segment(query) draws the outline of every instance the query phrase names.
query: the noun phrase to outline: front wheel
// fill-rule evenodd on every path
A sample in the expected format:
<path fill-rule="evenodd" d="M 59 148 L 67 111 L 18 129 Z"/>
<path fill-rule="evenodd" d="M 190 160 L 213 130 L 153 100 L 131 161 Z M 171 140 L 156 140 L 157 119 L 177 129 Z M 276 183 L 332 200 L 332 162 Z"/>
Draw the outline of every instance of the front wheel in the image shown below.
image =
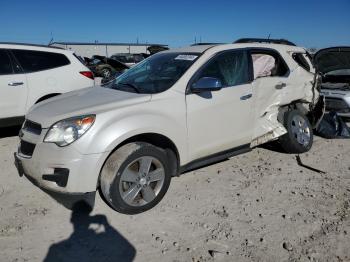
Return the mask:
<path fill-rule="evenodd" d="M 160 202 L 167 191 L 170 184 L 171 177 L 171 173 L 166 152 L 162 149 L 147 143 L 130 143 L 121 147 L 109 156 L 102 170 L 100 180 L 101 189 L 104 199 L 112 208 L 121 213 L 128 214 L 135 214 L 143 212 L 150 209 Z"/>
<path fill-rule="evenodd" d="M 313 142 L 313 133 L 311 125 L 307 117 L 297 110 L 291 110 L 293 111 L 288 111 L 284 113 L 284 125 L 287 130 L 287 133 L 279 138 L 279 143 L 280 141 L 281 146 L 286 152 L 291 153 L 303 153 L 308 151 L 311 149 Z"/>

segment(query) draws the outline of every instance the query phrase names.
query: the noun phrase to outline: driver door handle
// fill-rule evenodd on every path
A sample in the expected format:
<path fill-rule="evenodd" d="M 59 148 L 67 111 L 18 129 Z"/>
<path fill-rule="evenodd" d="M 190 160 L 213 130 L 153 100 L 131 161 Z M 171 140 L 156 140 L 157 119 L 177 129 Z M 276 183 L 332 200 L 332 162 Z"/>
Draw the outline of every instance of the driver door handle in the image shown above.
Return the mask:
<path fill-rule="evenodd" d="M 247 100 L 251 98 L 252 96 L 252 94 L 248 94 L 246 95 L 242 96 L 241 95 L 240 100 Z"/>
<path fill-rule="evenodd" d="M 25 84 L 22 82 L 9 82 L 8 85 L 11 86 L 19 86 Z"/>
<path fill-rule="evenodd" d="M 276 89 L 281 89 L 285 87 L 286 87 L 286 83 L 282 82 L 278 82 L 275 86 Z"/>

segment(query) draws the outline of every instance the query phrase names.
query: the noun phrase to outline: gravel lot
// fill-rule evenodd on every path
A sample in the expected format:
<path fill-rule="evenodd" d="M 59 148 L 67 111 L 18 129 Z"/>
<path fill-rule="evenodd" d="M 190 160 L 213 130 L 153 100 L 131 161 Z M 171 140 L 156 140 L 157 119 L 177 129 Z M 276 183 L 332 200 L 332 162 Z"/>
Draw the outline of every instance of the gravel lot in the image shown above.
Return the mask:
<path fill-rule="evenodd" d="M 105 261 L 350 261 L 350 140 L 327 140 L 316 137 L 314 145 L 311 151 L 300 156 L 303 163 L 325 172 L 319 173 L 298 165 L 295 155 L 281 153 L 267 147 L 255 149 L 251 152 L 183 175 L 173 179 L 169 190 L 162 202 L 152 210 L 136 216 L 129 216 L 116 213 L 104 204 L 103 200 L 97 195 L 94 209 L 91 213 L 68 210 L 45 193 L 31 184 L 28 180 L 17 175 L 13 162 L 13 154 L 16 150 L 18 140 L 15 129 L 0 129 L 0 261 L 54 261 Z"/>

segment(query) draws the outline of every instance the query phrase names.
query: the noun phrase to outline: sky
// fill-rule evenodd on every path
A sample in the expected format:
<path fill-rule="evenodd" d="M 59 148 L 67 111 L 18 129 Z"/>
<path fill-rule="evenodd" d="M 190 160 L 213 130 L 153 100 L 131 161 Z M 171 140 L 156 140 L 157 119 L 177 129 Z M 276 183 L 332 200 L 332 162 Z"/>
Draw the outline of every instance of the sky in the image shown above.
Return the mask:
<path fill-rule="evenodd" d="M 0 42 L 21 42 L 43 44 L 48 44 L 50 40 L 69 42 L 130 42 L 167 44 L 171 47 L 178 47 L 192 44 L 196 41 L 207 42 L 230 42 L 243 37 L 258 37 L 285 38 L 301 46 L 319 48 L 343 45 L 350 45 L 350 0 L 295 0 L 291 1 L 283 0 L 246 0 L 236 1 L 232 0 L 200 1 L 183 0 L 171 1 L 113 1 L 101 0 L 89 1 L 73 0 L 69 1 L 63 0 L 58 1 L 46 0 L 0 0 Z"/>

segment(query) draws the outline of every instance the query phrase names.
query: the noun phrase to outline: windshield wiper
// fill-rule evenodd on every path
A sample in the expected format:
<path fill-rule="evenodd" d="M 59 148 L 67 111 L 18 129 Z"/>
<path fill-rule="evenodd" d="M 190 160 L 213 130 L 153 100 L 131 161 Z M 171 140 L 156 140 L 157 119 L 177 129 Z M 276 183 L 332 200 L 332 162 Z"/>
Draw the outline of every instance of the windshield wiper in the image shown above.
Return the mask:
<path fill-rule="evenodd" d="M 140 91 L 137 86 L 134 85 L 130 83 L 123 83 L 121 82 L 116 85 L 122 85 L 130 87 L 136 91 L 138 93 L 140 93 Z"/>

